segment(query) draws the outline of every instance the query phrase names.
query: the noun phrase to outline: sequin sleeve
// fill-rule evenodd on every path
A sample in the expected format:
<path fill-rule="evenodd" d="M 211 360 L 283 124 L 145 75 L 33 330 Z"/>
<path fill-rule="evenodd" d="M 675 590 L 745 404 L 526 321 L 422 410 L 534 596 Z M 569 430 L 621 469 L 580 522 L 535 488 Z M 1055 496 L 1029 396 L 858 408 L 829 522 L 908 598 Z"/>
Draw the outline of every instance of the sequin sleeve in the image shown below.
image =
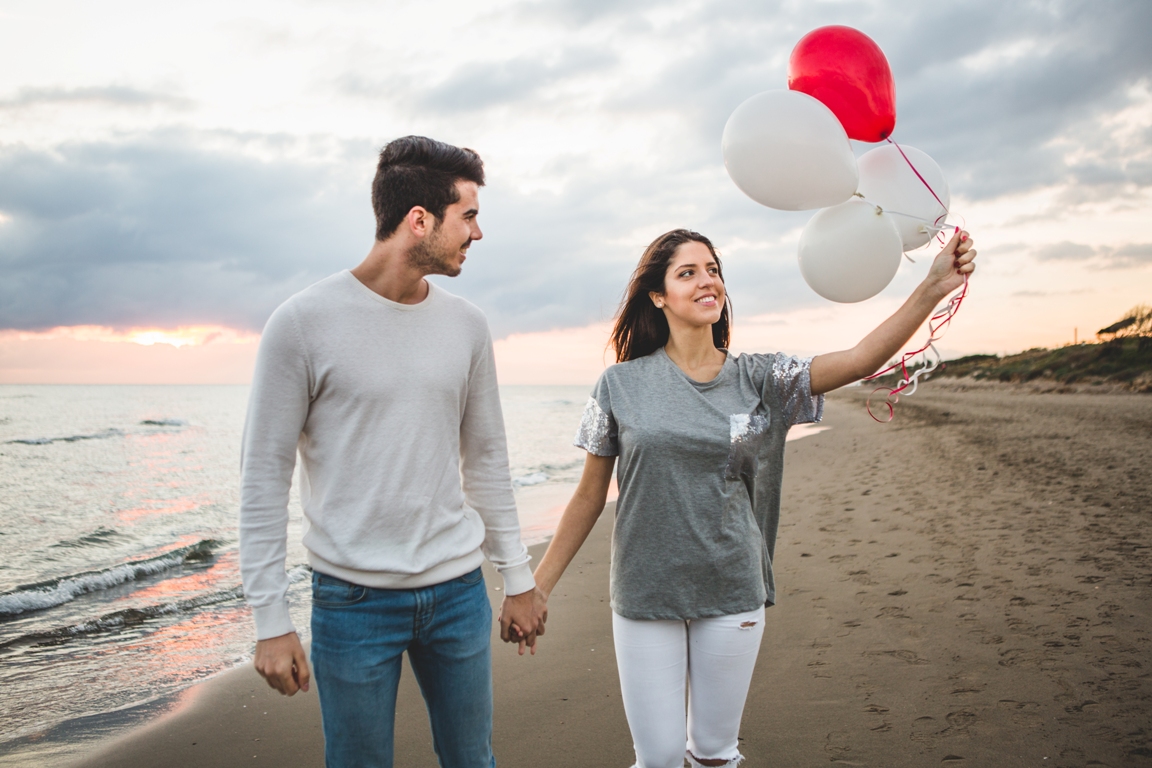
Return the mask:
<path fill-rule="evenodd" d="M 574 440 L 574 445 L 584 449 L 594 455 L 606 457 L 617 456 L 619 452 L 617 426 L 610 412 L 605 411 L 594 396 L 589 398 L 583 412 L 580 424 Z"/>
<path fill-rule="evenodd" d="M 770 380 L 766 383 L 775 390 L 783 421 L 790 426 L 796 424 L 821 421 L 823 415 L 824 395 L 812 395 L 810 375 L 811 358 L 801 358 L 777 354 L 773 365 L 769 373 Z"/>

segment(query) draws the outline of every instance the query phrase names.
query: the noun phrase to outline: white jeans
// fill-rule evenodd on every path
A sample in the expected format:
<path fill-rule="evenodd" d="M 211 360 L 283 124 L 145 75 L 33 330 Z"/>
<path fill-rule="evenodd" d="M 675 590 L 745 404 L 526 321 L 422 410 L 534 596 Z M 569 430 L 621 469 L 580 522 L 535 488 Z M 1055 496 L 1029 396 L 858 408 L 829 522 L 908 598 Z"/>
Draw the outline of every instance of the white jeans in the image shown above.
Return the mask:
<path fill-rule="evenodd" d="M 613 613 L 613 632 L 624 706 L 636 753 L 636 768 L 682 768 L 686 754 L 705 760 L 727 760 L 731 766 L 743 759 L 738 749 L 738 735 L 743 709 L 764 629 L 764 607 L 753 611 L 720 617 L 687 621 L 671 620 L 631 620 Z M 688 692 L 687 717 L 685 711 L 686 687 Z"/>

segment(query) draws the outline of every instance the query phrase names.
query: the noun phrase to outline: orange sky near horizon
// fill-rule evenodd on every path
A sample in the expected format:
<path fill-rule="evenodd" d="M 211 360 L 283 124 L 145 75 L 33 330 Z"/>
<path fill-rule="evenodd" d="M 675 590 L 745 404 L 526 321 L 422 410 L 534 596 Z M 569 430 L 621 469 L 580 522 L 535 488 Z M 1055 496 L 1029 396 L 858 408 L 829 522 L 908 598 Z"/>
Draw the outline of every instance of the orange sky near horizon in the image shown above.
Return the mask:
<path fill-rule="evenodd" d="M 248 384 L 251 380 L 260 335 L 217 326 L 202 326 L 171 329 L 139 328 L 121 331 L 93 326 L 82 326 L 38 332 L 0 331 L 0 384 Z M 1002 301 L 976 284 L 953 326 L 938 347 L 945 358 L 976 353 L 1008 354 L 1035 346 L 1052 347 L 1093 340 L 1095 330 L 1119 318 L 1150 287 L 1136 281 L 1127 299 L 1114 294 L 1098 295 L 1085 307 L 1081 301 L 1075 318 L 1057 301 L 1038 306 L 1027 301 Z M 783 351 L 806 356 L 848 347 L 897 308 L 898 297 L 881 297 L 861 304 L 836 305 L 736 319 L 732 347 L 735 352 Z M 493 342 L 499 375 L 502 384 L 592 384 L 601 371 L 614 361 L 607 344 L 612 323 L 604 322 L 581 327 L 513 334 Z M 923 343 L 926 329 L 922 328 L 908 345 Z"/>

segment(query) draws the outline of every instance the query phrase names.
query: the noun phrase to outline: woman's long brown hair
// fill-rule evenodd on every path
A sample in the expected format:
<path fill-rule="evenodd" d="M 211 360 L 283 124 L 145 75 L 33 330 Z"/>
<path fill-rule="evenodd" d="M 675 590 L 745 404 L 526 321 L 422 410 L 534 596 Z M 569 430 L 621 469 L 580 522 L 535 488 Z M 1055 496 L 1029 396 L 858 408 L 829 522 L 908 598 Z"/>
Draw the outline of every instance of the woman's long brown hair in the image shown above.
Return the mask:
<path fill-rule="evenodd" d="M 716 261 L 719 277 L 723 281 L 722 267 L 720 258 L 710 240 L 701 234 L 685 229 L 676 229 L 659 236 L 645 250 L 638 265 L 631 278 L 619 311 L 610 341 L 616 355 L 617 362 L 624 362 L 648 355 L 665 345 L 669 337 L 669 328 L 664 312 L 656 307 L 649 296 L 650 292 L 664 293 L 666 272 L 678 247 L 691 241 L 705 245 Z M 712 325 L 713 340 L 716 348 L 727 348 L 730 340 L 731 310 L 726 291 L 726 300 L 719 320 Z"/>

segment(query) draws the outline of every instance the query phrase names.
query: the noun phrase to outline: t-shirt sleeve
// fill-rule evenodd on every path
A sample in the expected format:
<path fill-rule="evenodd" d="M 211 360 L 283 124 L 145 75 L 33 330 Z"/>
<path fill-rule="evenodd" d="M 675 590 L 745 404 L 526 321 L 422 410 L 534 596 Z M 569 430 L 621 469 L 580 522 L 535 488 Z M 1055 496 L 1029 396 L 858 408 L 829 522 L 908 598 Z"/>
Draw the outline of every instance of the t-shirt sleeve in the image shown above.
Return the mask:
<path fill-rule="evenodd" d="M 596 456 L 611 457 L 619 455 L 618 434 L 617 424 L 612 412 L 610 391 L 605 372 L 594 387 L 585 407 L 573 444 Z"/>
<path fill-rule="evenodd" d="M 766 386 L 773 388 L 780 408 L 780 416 L 788 426 L 804 423 L 821 421 L 823 415 L 824 395 L 812 395 L 810 372 L 812 358 L 800 358 L 776 353 L 771 367 L 768 371 Z"/>

